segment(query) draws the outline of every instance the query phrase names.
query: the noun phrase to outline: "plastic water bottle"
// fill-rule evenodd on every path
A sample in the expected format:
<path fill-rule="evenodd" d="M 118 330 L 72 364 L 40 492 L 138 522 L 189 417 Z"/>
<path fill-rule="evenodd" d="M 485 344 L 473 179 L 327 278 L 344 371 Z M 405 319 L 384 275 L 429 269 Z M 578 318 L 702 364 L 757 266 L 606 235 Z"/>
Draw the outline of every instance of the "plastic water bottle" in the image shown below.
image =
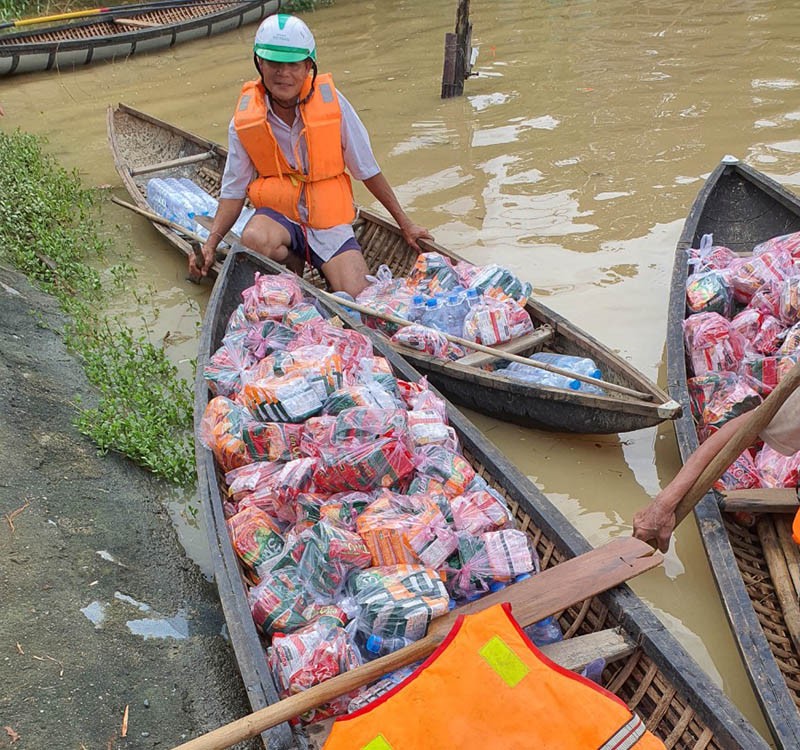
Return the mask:
<path fill-rule="evenodd" d="M 446 329 L 448 334 L 459 337 L 463 336 L 464 322 L 468 309 L 465 296 L 463 299 L 456 293 L 451 293 L 447 298 L 445 308 Z"/>
<path fill-rule="evenodd" d="M 545 370 L 515 362 L 499 371 L 504 375 L 521 381 L 559 388 L 578 390 L 588 393 L 603 394 L 603 389 L 595 385 Z M 544 352 L 532 354 L 529 359 L 558 367 L 576 373 L 600 379 L 602 374 L 594 361 L 590 359 Z"/>
<path fill-rule="evenodd" d="M 167 202 L 168 188 L 164 181 L 160 178 L 153 178 L 147 181 L 146 190 L 146 198 L 148 203 L 154 212 L 165 218 L 169 218 Z"/>
<path fill-rule="evenodd" d="M 245 227 L 255 213 L 255 208 L 245 207 L 240 214 L 240 216 L 234 224 L 231 231 L 239 237 L 241 237 Z"/>
<path fill-rule="evenodd" d="M 355 319 L 359 322 L 363 322 L 362 318 L 360 313 L 346 305 L 343 305 L 349 316 Z M 344 291 L 338 291 L 333 293 L 333 295 L 347 301 L 355 302 L 354 298 L 348 293 Z"/>
<path fill-rule="evenodd" d="M 424 295 L 414 295 L 411 301 L 408 314 L 408 320 L 413 323 L 417 323 L 421 321 L 426 309 L 426 301 Z"/>
<path fill-rule="evenodd" d="M 372 659 L 394 652 L 414 642 L 407 638 L 398 636 L 392 637 L 386 637 L 375 634 L 371 634 L 366 641 L 365 647 L 367 658 Z"/>
<path fill-rule="evenodd" d="M 466 299 L 468 311 L 473 309 L 481 304 L 481 295 L 479 290 L 472 288 L 466 289 Z"/>
<path fill-rule="evenodd" d="M 422 316 L 421 323 L 426 326 L 441 331 L 446 331 L 445 323 L 443 319 L 443 307 L 439 298 L 435 297 L 427 301 L 425 310 Z"/>
<path fill-rule="evenodd" d="M 549 616 L 527 627 L 524 630 L 526 634 L 534 644 L 538 647 L 563 640 L 563 635 L 560 626 L 554 616 Z"/>
<path fill-rule="evenodd" d="M 602 684 L 602 674 L 606 665 L 606 659 L 599 657 L 588 663 L 582 671 L 580 675 L 598 684 Z"/>

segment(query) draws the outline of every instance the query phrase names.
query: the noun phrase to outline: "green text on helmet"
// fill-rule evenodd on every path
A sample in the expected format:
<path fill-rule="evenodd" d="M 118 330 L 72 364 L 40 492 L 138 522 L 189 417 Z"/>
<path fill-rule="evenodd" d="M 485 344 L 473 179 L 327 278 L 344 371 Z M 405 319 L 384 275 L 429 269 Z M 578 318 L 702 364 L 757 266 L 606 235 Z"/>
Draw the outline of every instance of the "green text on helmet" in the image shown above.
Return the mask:
<path fill-rule="evenodd" d="M 255 38 L 254 51 L 257 56 L 268 61 L 289 63 L 294 62 L 300 62 L 307 59 L 316 60 L 316 47 L 314 37 L 305 23 L 299 18 L 286 14 L 274 14 L 265 19 L 259 27 Z"/>

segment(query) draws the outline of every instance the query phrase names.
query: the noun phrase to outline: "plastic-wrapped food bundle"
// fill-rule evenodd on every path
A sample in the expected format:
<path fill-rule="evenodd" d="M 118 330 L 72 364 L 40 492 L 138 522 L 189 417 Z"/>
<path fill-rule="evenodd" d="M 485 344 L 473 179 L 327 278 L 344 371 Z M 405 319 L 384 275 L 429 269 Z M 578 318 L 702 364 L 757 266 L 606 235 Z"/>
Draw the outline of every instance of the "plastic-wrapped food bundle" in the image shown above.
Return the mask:
<path fill-rule="evenodd" d="M 465 351 L 457 344 L 451 342 L 439 331 L 417 323 L 401 328 L 391 337 L 391 341 L 438 358 L 455 360 L 465 356 Z"/>
<path fill-rule="evenodd" d="M 432 410 L 439 414 L 442 421 L 447 421 L 447 406 L 444 400 L 437 396 L 429 389 L 426 377 L 422 377 L 417 383 L 411 383 L 407 381 L 398 381 L 402 397 L 409 410 L 421 411 L 422 410 Z"/>
<path fill-rule="evenodd" d="M 713 246 L 713 235 L 707 234 L 701 238 L 700 248 L 693 248 L 688 251 L 690 267 L 696 272 L 711 270 L 720 270 L 728 267 L 737 256 L 730 248 L 723 246 Z"/>
<path fill-rule="evenodd" d="M 485 296 L 496 297 L 509 296 L 524 305 L 531 293 L 532 287 L 530 283 L 522 281 L 507 268 L 494 264 L 482 266 L 464 267 L 459 266 L 460 280 L 463 286 L 477 289 Z"/>
<path fill-rule="evenodd" d="M 516 362 L 511 362 L 506 366 L 498 370 L 498 374 L 524 382 L 540 384 L 545 386 L 565 389 L 578 390 L 589 393 L 604 394 L 604 390 L 598 386 L 532 366 Z M 602 379 L 602 374 L 600 370 L 592 359 L 545 352 L 538 352 L 530 355 L 529 359 L 597 379 Z"/>
<path fill-rule="evenodd" d="M 419 475 L 431 477 L 440 481 L 447 496 L 452 497 L 462 494 L 473 479 L 475 475 L 474 469 L 464 457 L 439 445 L 429 445 L 414 449 L 413 457 L 415 466 Z"/>
<path fill-rule="evenodd" d="M 434 570 L 416 565 L 399 565 L 371 568 L 354 574 L 348 579 L 347 588 L 361 608 L 358 618 L 359 631 L 384 637 L 403 637 L 416 640 L 424 636 L 432 619 L 447 613 L 449 606 L 449 597 L 441 578 Z"/>
<path fill-rule="evenodd" d="M 790 326 L 800 321 L 800 276 L 791 276 L 783 281 L 780 286 L 781 290 L 779 298 L 779 305 L 780 319 L 785 325 Z"/>
<path fill-rule="evenodd" d="M 513 519 L 510 511 L 500 496 L 488 487 L 486 490 L 469 491 L 450 500 L 450 504 L 454 528 L 475 535 L 485 532 L 509 528 L 513 525 Z"/>
<path fill-rule="evenodd" d="M 717 313 L 698 313 L 688 317 L 683 323 L 686 350 L 690 353 L 693 373 L 698 376 L 710 372 L 724 370 L 735 371 L 743 357 L 746 343 L 740 334 L 731 327 L 730 322 Z"/>
<path fill-rule="evenodd" d="M 762 285 L 755 293 L 748 304 L 748 308 L 755 310 L 767 315 L 780 319 L 780 295 L 782 288 L 782 282 L 775 281 Z"/>
<path fill-rule="evenodd" d="M 423 294 L 430 296 L 450 291 L 459 284 L 459 279 L 449 259 L 437 252 L 426 252 L 418 255 L 414 266 L 408 277 L 408 284 L 410 288 L 414 289 L 416 294 Z"/>
<path fill-rule="evenodd" d="M 714 488 L 720 491 L 746 489 L 755 488 L 760 486 L 760 476 L 749 450 L 746 450 L 728 467 L 720 478 L 714 484 Z"/>
<path fill-rule="evenodd" d="M 393 394 L 387 391 L 379 381 L 374 380 L 367 383 L 345 386 L 330 394 L 323 404 L 323 413 L 331 415 L 336 415 L 345 410 L 357 407 L 366 407 L 384 409 L 394 409 L 401 405 Z"/>
<path fill-rule="evenodd" d="M 295 567 L 285 567 L 265 574 L 259 584 L 251 589 L 248 594 L 248 601 L 255 624 L 264 635 L 269 636 L 277 632 L 290 633 L 306 625 L 319 614 L 311 593 L 305 586 Z"/>
<path fill-rule="evenodd" d="M 364 361 L 373 358 L 373 347 L 368 338 L 356 330 L 348 328 L 339 328 L 326 321 L 304 325 L 298 332 L 296 338 L 288 348 L 292 350 L 312 344 L 333 347 L 342 360 L 344 370 L 348 373 L 353 373 L 361 368 Z"/>
<path fill-rule="evenodd" d="M 368 306 L 373 306 L 373 303 L 378 300 L 385 300 L 398 293 L 410 294 L 407 284 L 406 279 L 402 278 L 395 279 L 390 268 L 386 264 L 381 264 L 374 276 L 369 275 L 365 278 L 370 284 L 359 294 L 355 301 Z"/>
<path fill-rule="evenodd" d="M 229 495 L 237 504 L 249 494 L 269 485 L 269 478 L 283 469 L 283 462 L 275 462 L 265 461 L 250 464 L 228 471 L 225 475 L 225 482 L 228 487 Z"/>
<path fill-rule="evenodd" d="M 303 430 L 303 424 L 287 423 L 272 423 L 255 422 L 245 424 L 242 434 L 242 438 L 248 448 L 249 454 L 258 460 L 279 461 L 287 462 L 301 457 L 300 447 Z"/>
<path fill-rule="evenodd" d="M 311 528 L 305 539 L 305 547 L 297 568 L 302 580 L 320 597 L 333 597 L 341 591 L 346 577 L 351 570 L 367 568 L 371 561 L 371 554 L 364 542 L 357 534 L 321 520 Z"/>
<path fill-rule="evenodd" d="M 454 452 L 458 452 L 458 439 L 456 433 L 442 418 L 440 414 L 433 410 L 412 410 L 406 412 L 408 428 L 414 445 L 418 447 L 433 444 L 442 445 Z"/>
<path fill-rule="evenodd" d="M 333 346 L 313 344 L 282 351 L 277 351 L 262 359 L 252 373 L 252 379 L 289 375 L 295 373 L 302 375 L 309 382 L 317 386 L 319 395 L 323 398 L 342 386 L 344 379 L 342 358 Z"/>
<path fill-rule="evenodd" d="M 324 462 L 315 474 L 314 480 L 318 491 L 338 492 L 350 490 L 365 491 L 392 486 L 412 473 L 414 468 L 410 451 L 404 441 L 393 438 L 382 438 L 376 441 L 356 447 L 348 447 L 337 458 Z"/>
<path fill-rule="evenodd" d="M 284 377 L 263 378 L 246 383 L 240 395 L 241 401 L 254 416 L 264 421 L 289 422 L 301 422 L 321 411 L 323 403 L 315 387 L 303 375 L 295 373 Z"/>
<path fill-rule="evenodd" d="M 731 285 L 728 281 L 728 273 L 724 271 L 711 270 L 692 274 L 687 278 L 686 285 L 687 306 L 691 312 L 715 312 L 730 318 L 734 307 L 733 290 Z"/>
<path fill-rule="evenodd" d="M 766 443 L 755 456 L 755 465 L 761 479 L 761 487 L 797 487 L 800 480 L 800 453 L 796 453 L 791 456 L 785 456 L 773 449 Z"/>
<path fill-rule="evenodd" d="M 203 370 L 203 375 L 208 384 L 211 391 L 216 395 L 233 396 L 241 389 L 244 375 L 257 363 L 257 359 L 246 346 L 247 332 L 241 331 L 224 337 L 221 347 L 210 357 Z"/>
<path fill-rule="evenodd" d="M 786 333 L 783 342 L 778 350 L 777 355 L 782 356 L 798 356 L 800 353 L 800 323 L 797 323 L 790 328 Z"/>
<path fill-rule="evenodd" d="M 260 482 L 257 489 L 241 498 L 239 502 L 239 507 L 254 506 L 262 509 L 275 519 L 290 523 L 296 521 L 296 514 L 294 502 L 301 493 L 313 491 L 313 480 L 318 463 L 317 459 L 309 458 L 299 458 L 282 465 L 278 471 L 270 474 Z"/>
<path fill-rule="evenodd" d="M 332 429 L 331 438 L 334 443 L 343 444 L 368 441 L 381 437 L 393 437 L 406 441 L 409 437 L 408 412 L 400 409 L 388 409 L 365 407 L 354 407 L 340 412 L 335 418 Z"/>
<path fill-rule="evenodd" d="M 361 665 L 361 659 L 343 623 L 344 615 L 337 622 L 334 616 L 324 616 L 291 634 L 276 634 L 267 653 L 267 661 L 274 676 L 281 699 L 300 692 Z M 308 723 L 344 713 L 348 710 L 348 704 L 357 697 L 358 691 L 338 697 L 333 701 L 303 714 L 300 718 Z"/>
<path fill-rule="evenodd" d="M 780 321 L 772 316 L 751 308 L 747 308 L 735 316 L 731 322 L 731 328 L 740 334 L 746 343 L 745 349 L 763 354 L 772 354 L 778 347 L 778 340 L 784 329 Z"/>
<path fill-rule="evenodd" d="M 268 320 L 254 324 L 248 321 L 245 342 L 247 347 L 259 361 L 277 350 L 285 350 L 290 342 L 295 338 L 295 332 L 287 326 L 272 320 Z"/>
<path fill-rule="evenodd" d="M 286 312 L 283 317 L 283 323 L 291 329 L 301 328 L 307 324 L 316 321 L 323 321 L 324 319 L 320 312 L 313 304 L 307 303 L 301 303 Z"/>
<path fill-rule="evenodd" d="M 436 506 L 430 506 L 423 513 L 412 516 L 412 520 L 406 532 L 406 539 L 408 544 L 422 563 L 430 568 L 437 569 L 443 566 L 447 559 L 455 550 L 458 544 L 458 538 L 456 534 L 449 526 L 444 516 Z"/>
<path fill-rule="evenodd" d="M 243 330 L 249 330 L 253 324 L 245 315 L 243 303 L 240 303 L 231 314 L 227 323 L 224 336 L 227 336 Z"/>
<path fill-rule="evenodd" d="M 256 273 L 254 285 L 246 289 L 242 293 L 244 312 L 248 320 L 255 322 L 269 319 L 281 322 L 285 314 L 303 301 L 303 294 L 297 277 L 289 273 L 274 275 Z"/>
<path fill-rule="evenodd" d="M 752 378 L 760 382 L 763 390 L 767 394 L 773 390 L 780 380 L 791 368 L 796 362 L 797 356 L 772 356 L 745 360 L 740 367 L 739 374 Z"/>
<path fill-rule="evenodd" d="M 527 334 L 533 332 L 533 324 L 528 313 L 523 306 L 511 298 L 497 299 L 485 297 L 474 307 L 464 317 L 463 333 L 466 338 L 488 346 L 496 345 Z"/>
<path fill-rule="evenodd" d="M 708 373 L 707 375 L 689 379 L 687 383 L 693 415 L 698 424 L 720 426 L 731 419 L 750 410 L 761 402 L 762 397 L 745 377 L 737 374 L 723 371 L 719 373 Z"/>
<path fill-rule="evenodd" d="M 251 413 L 241 405 L 223 396 L 216 396 L 210 400 L 205 410 L 198 432 L 198 436 L 203 445 L 214 453 L 216 459 L 225 472 L 266 457 L 252 454 L 252 450 L 257 450 L 256 445 L 247 443 L 243 436 L 244 430 L 253 426 L 255 422 Z"/>
<path fill-rule="evenodd" d="M 249 507 L 241 510 L 227 521 L 229 531 L 233 546 L 243 563 L 253 570 L 270 558 L 280 554 L 284 543 L 280 530 L 268 514 L 254 507 Z"/>
<path fill-rule="evenodd" d="M 414 519 L 413 513 L 396 505 L 390 495 L 382 494 L 356 519 L 356 531 L 370 550 L 373 567 L 419 562 L 418 557 L 408 543 L 406 533 Z"/>
<path fill-rule="evenodd" d="M 800 256 L 800 232 L 790 233 L 772 238 L 754 247 L 753 252 L 754 255 L 759 255 L 765 252 L 787 252 L 794 257 Z"/>
<path fill-rule="evenodd" d="M 731 273 L 730 279 L 736 301 L 747 304 L 758 289 L 767 282 L 779 282 L 792 275 L 793 271 L 793 264 L 791 256 L 788 252 L 776 250 L 749 257 L 738 258 L 729 265 Z"/>
<path fill-rule="evenodd" d="M 315 523 L 322 520 L 326 522 L 352 531 L 356 530 L 357 519 L 366 509 L 374 499 L 371 494 L 360 492 L 344 492 L 331 495 L 315 493 L 303 493 L 296 498 L 296 510 L 298 523 L 310 522 Z"/>

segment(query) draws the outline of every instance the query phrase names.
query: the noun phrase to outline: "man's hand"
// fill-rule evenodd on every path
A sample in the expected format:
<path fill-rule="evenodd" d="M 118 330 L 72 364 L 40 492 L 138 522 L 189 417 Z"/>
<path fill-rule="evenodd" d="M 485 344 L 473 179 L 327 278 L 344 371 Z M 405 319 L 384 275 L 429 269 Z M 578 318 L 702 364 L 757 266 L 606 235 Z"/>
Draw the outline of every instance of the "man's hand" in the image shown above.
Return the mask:
<path fill-rule="evenodd" d="M 201 252 L 203 257 L 202 266 L 198 264 L 197 254 L 193 252 L 188 259 L 189 269 L 189 273 L 192 278 L 206 277 L 215 259 L 216 251 L 216 247 L 212 247 L 210 243 L 206 242 L 201 248 Z"/>
<path fill-rule="evenodd" d="M 405 241 L 412 247 L 419 252 L 421 251 L 417 241 L 422 238 L 430 240 L 434 240 L 431 234 L 424 228 L 411 222 L 400 226 Z"/>
<path fill-rule="evenodd" d="M 636 513 L 633 519 L 633 536 L 647 542 L 654 542 L 660 551 L 665 553 L 668 549 L 670 537 L 676 524 L 676 519 L 674 511 L 674 505 L 661 493 L 650 504 Z"/>

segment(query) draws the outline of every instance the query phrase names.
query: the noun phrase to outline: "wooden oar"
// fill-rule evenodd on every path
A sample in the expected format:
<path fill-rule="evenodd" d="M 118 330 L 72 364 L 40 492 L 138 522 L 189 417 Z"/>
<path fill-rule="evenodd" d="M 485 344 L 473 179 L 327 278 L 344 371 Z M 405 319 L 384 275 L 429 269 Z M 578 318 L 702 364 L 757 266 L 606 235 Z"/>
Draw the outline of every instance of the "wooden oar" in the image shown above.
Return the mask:
<path fill-rule="evenodd" d="M 711 461 L 679 503 L 675 512 L 676 524 L 683 520 L 741 453 L 755 442 L 758 436 L 767 426 L 782 405 L 800 383 L 800 361 L 781 379 L 777 386 L 755 410 L 724 447 Z"/>
<path fill-rule="evenodd" d="M 427 636 L 413 644 L 291 696 L 234 722 L 181 745 L 174 750 L 219 750 L 254 736 L 274 726 L 378 679 L 388 673 L 426 658 L 443 642 L 459 615 L 477 612 L 499 603 L 510 602 L 515 620 L 524 627 L 592 597 L 660 564 L 662 558 L 645 543 L 631 537 L 616 539 L 601 547 L 561 563 L 530 578 L 468 604 L 432 622 Z"/>
<path fill-rule="evenodd" d="M 503 352 L 488 346 L 457 336 L 452 335 L 444 332 L 440 332 L 447 340 L 467 348 L 494 355 L 500 359 L 517 362 L 561 375 L 572 379 L 591 384 L 641 400 L 652 401 L 653 395 L 636 391 L 626 387 L 574 372 L 552 365 L 534 360 L 511 353 Z M 381 319 L 403 327 L 413 325 L 410 321 L 391 314 L 380 312 L 371 307 L 336 296 L 323 290 L 319 290 L 329 301 L 357 311 L 367 315 Z M 680 408 L 676 402 L 668 402 L 664 407 L 669 407 L 673 403 L 676 410 Z"/>

